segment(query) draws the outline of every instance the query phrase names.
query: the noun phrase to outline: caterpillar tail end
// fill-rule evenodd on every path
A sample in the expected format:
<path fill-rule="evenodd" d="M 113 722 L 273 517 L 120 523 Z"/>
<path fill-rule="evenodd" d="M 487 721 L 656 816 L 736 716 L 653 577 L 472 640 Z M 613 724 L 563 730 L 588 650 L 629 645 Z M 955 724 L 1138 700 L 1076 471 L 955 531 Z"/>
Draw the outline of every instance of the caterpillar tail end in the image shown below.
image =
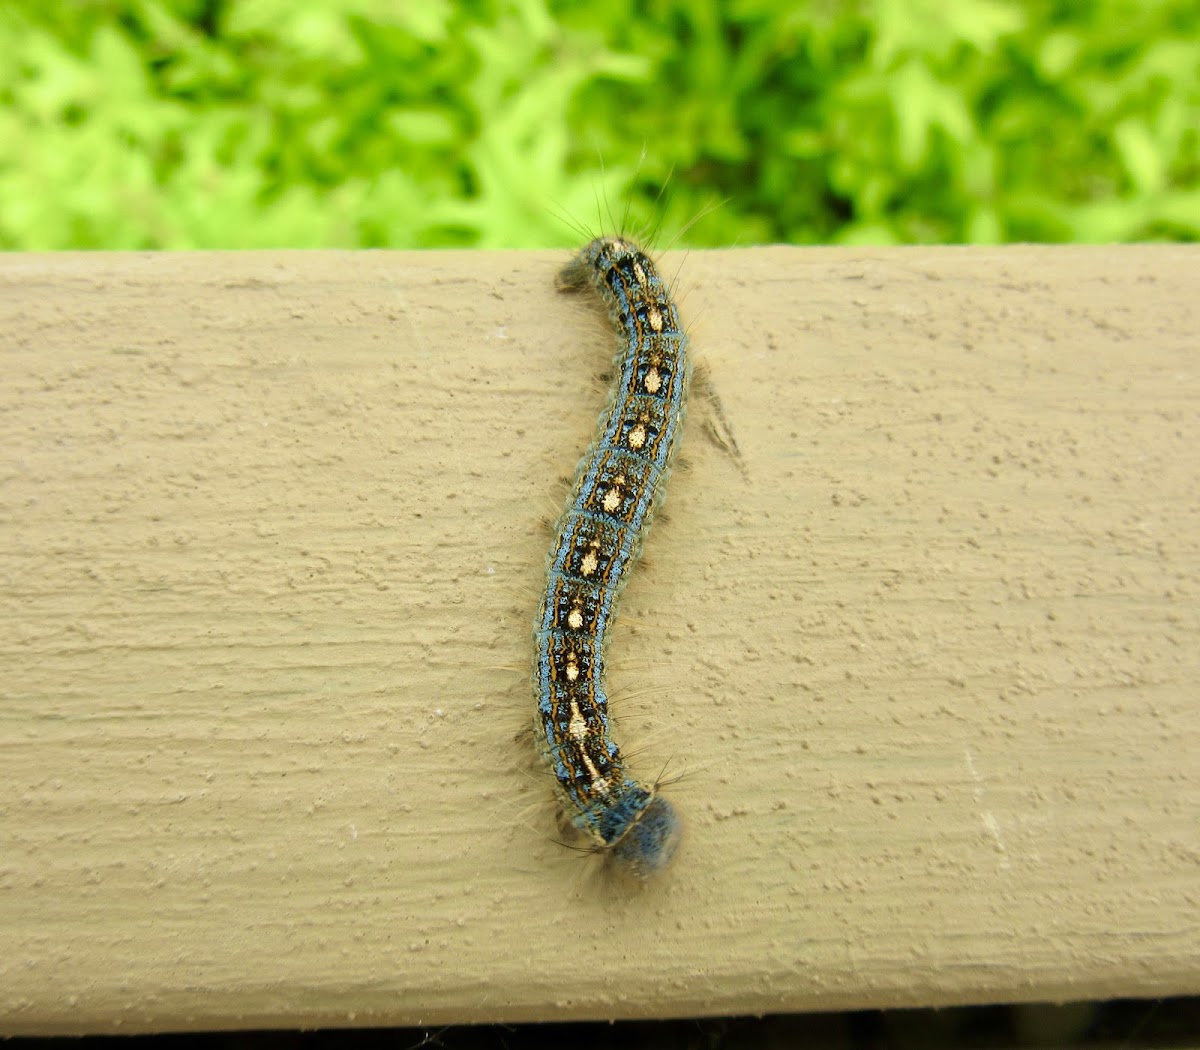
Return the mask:
<path fill-rule="evenodd" d="M 671 803 L 661 796 L 656 796 L 626 833 L 609 851 L 608 860 L 614 871 L 628 879 L 643 883 L 654 879 L 668 868 L 676 853 L 682 838 L 683 828 L 682 819 Z"/>
<path fill-rule="evenodd" d="M 556 283 L 557 290 L 561 292 L 573 292 L 581 290 L 588 285 L 590 278 L 589 271 L 586 260 L 581 257 L 576 257 L 560 270 L 557 276 Z"/>
<path fill-rule="evenodd" d="M 618 238 L 598 237 L 591 241 L 560 270 L 557 280 L 558 291 L 576 291 L 593 285 L 595 280 L 595 267 L 597 258 L 602 254 L 615 248 L 631 248 Z"/>

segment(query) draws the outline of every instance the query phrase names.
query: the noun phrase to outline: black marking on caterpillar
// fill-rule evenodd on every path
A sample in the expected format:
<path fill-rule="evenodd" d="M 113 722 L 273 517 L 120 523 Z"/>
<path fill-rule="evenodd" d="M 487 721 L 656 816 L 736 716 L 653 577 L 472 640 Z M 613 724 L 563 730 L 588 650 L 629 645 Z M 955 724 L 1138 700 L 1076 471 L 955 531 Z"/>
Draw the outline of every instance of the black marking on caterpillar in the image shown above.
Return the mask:
<path fill-rule="evenodd" d="M 535 626 L 535 686 L 538 702 L 534 728 L 538 747 L 553 773 L 563 814 L 622 874 L 643 882 L 665 870 L 674 856 L 682 835 L 682 821 L 670 802 L 627 774 L 622 754 L 611 734 L 603 677 L 605 635 L 620 593 L 639 552 L 679 441 L 690 375 L 686 337 L 665 285 L 649 258 L 628 238 L 594 238 L 559 275 L 563 290 L 592 286 L 608 306 L 622 343 L 614 361 L 615 380 L 594 441 L 577 467 L 571 497 L 558 522 L 549 559 L 546 591 Z"/>

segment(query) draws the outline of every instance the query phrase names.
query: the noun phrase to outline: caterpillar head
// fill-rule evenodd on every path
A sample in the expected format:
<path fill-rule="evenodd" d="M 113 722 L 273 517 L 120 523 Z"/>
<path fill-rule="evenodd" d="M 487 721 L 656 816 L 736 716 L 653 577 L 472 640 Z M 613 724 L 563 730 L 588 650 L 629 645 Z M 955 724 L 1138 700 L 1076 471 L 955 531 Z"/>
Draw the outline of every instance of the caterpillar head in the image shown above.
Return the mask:
<path fill-rule="evenodd" d="M 670 864 L 680 844 L 683 828 L 681 817 L 671 803 L 661 796 L 655 796 L 624 835 L 608 851 L 608 863 L 618 874 L 638 882 L 646 882 L 660 875 Z"/>

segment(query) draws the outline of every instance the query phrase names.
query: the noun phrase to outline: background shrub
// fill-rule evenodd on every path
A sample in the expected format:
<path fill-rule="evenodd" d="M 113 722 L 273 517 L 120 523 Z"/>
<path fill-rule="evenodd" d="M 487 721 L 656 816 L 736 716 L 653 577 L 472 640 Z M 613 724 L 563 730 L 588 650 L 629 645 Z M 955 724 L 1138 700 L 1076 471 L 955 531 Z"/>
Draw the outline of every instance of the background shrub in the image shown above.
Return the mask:
<path fill-rule="evenodd" d="M 526 247 L 575 244 L 586 230 L 654 228 L 689 244 L 1193 240 L 1200 234 L 1200 6 L 1193 0 L 690 0 L 332 0 L 317 6 L 285 0 L 131 0 L 53 4 L 12 0 L 0 10 L 0 246 L 11 249 L 425 246 Z"/>

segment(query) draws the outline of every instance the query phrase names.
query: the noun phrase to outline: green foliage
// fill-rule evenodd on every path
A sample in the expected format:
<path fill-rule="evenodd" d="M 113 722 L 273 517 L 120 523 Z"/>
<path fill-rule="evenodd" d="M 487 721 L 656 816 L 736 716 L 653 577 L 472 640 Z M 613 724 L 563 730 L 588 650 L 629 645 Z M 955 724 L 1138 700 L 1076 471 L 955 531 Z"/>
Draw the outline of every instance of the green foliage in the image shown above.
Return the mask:
<path fill-rule="evenodd" d="M 1200 235 L 1200 6 L 1193 0 L 663 0 L 337 0 L 314 6 L 287 0 L 117 0 L 57 4 L 12 0 L 0 10 L 0 155 L 0 247 L 23 249 L 455 245 L 489 247 L 568 245 L 602 229 L 650 230 L 697 245 L 771 241 L 863 243 L 1195 239 Z"/>

